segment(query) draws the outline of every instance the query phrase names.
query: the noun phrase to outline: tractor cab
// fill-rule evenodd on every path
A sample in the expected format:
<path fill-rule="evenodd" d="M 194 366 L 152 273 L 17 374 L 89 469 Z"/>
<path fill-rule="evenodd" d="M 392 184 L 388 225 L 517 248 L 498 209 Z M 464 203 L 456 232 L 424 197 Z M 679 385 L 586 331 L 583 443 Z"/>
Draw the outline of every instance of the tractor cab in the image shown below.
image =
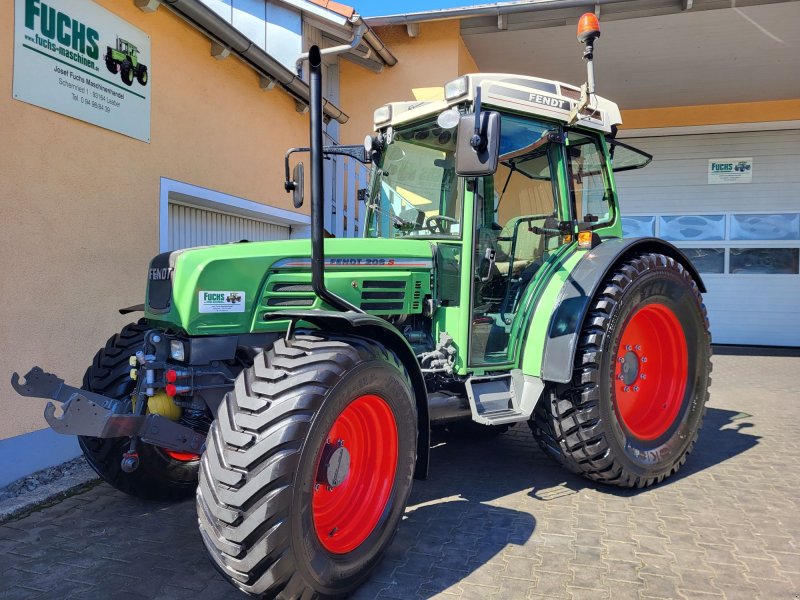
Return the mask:
<path fill-rule="evenodd" d="M 133 44 L 124 39 L 117 37 L 117 50 L 133 58 L 137 56 L 138 52 L 138 48 Z"/>
<path fill-rule="evenodd" d="M 652 159 L 649 155 L 614 141 L 616 126 L 622 122 L 616 104 L 595 96 L 591 107 L 585 106 L 571 125 L 571 113 L 582 94 L 579 88 L 560 82 L 509 74 L 470 74 L 446 84 L 444 101 L 387 104 L 374 112 L 377 136 L 369 141 L 375 165 L 367 194 L 366 238 L 425 239 L 435 244 L 442 265 L 437 274 L 442 316 L 464 305 L 459 298 L 469 299 L 470 317 L 467 330 L 469 352 L 466 367 L 479 368 L 517 363 L 523 327 L 529 320 L 532 299 L 540 285 L 548 281 L 558 257 L 577 247 L 580 232 L 587 236 L 586 250 L 601 238 L 621 238 L 622 232 L 612 171 L 643 167 Z M 465 134 L 461 121 L 480 120 L 475 112 L 495 113 L 499 121 L 497 168 L 478 177 L 458 174 L 458 154 L 470 151 L 458 137 Z M 450 275 L 465 270 L 471 275 L 457 280 Z"/>

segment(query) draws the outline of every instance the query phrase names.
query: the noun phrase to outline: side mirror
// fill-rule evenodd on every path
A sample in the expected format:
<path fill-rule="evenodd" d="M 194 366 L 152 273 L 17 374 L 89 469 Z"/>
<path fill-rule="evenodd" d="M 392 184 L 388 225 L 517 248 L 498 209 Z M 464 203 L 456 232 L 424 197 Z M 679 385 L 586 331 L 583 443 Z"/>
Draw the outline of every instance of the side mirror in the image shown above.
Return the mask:
<path fill-rule="evenodd" d="M 479 115 L 480 121 L 476 129 L 475 115 L 463 115 L 460 119 L 458 125 L 458 141 L 456 151 L 456 172 L 458 176 L 472 177 L 487 176 L 495 173 L 498 167 L 500 139 L 500 114 L 493 111 L 482 111 Z"/>
<path fill-rule="evenodd" d="M 291 188 L 293 199 L 294 208 L 298 208 L 302 207 L 304 198 L 304 167 L 301 161 L 294 166 L 292 177 Z"/>

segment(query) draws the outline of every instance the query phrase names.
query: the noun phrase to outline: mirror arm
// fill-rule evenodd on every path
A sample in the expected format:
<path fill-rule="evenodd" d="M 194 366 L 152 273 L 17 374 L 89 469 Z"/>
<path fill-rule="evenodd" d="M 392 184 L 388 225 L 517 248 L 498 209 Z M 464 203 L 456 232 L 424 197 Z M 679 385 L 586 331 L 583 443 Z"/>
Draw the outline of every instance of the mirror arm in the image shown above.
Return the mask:
<path fill-rule="evenodd" d="M 291 148 L 285 153 L 285 178 L 284 187 L 286 192 L 289 193 L 295 190 L 296 184 L 291 178 L 290 173 L 290 166 L 289 159 L 292 154 L 298 152 L 308 152 L 310 148 L 306 147 L 297 147 Z"/>
<path fill-rule="evenodd" d="M 483 151 L 486 147 L 486 141 L 482 131 L 481 122 L 481 86 L 477 86 L 474 104 L 474 115 L 475 119 L 473 135 L 470 140 L 470 145 L 477 151 Z"/>

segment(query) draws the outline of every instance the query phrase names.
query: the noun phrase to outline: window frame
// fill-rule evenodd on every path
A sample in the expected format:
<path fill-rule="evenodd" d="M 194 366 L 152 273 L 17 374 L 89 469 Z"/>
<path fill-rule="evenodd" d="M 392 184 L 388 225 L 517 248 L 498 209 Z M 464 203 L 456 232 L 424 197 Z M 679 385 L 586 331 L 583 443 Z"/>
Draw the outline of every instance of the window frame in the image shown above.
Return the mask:
<path fill-rule="evenodd" d="M 606 137 L 600 133 L 581 129 L 565 127 L 561 130 L 563 140 L 561 144 L 562 158 L 564 165 L 564 174 L 566 178 L 567 198 L 572 218 L 578 223 L 587 227 L 591 230 L 602 229 L 613 225 L 619 217 L 619 211 L 616 192 L 608 165 L 609 157 Z M 600 154 L 603 158 L 602 171 L 609 211 L 607 217 L 591 223 L 583 221 L 584 215 L 578 214 L 571 159 L 568 150 L 568 140 L 571 133 L 584 136 L 592 141 Z"/>

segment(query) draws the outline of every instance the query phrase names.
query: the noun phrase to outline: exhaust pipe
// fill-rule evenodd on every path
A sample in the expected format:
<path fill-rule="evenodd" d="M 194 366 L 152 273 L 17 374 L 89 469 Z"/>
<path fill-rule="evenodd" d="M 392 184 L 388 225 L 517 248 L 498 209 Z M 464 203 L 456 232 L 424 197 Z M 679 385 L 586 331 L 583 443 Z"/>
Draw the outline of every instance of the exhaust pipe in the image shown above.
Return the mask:
<path fill-rule="evenodd" d="M 362 310 L 326 289 L 324 279 L 324 201 L 323 132 L 322 73 L 322 56 L 319 47 L 315 45 L 310 48 L 308 55 L 309 67 L 310 107 L 310 155 L 311 177 L 311 256 L 312 288 L 320 299 L 337 309 L 344 312 L 350 311 L 362 313 Z"/>

